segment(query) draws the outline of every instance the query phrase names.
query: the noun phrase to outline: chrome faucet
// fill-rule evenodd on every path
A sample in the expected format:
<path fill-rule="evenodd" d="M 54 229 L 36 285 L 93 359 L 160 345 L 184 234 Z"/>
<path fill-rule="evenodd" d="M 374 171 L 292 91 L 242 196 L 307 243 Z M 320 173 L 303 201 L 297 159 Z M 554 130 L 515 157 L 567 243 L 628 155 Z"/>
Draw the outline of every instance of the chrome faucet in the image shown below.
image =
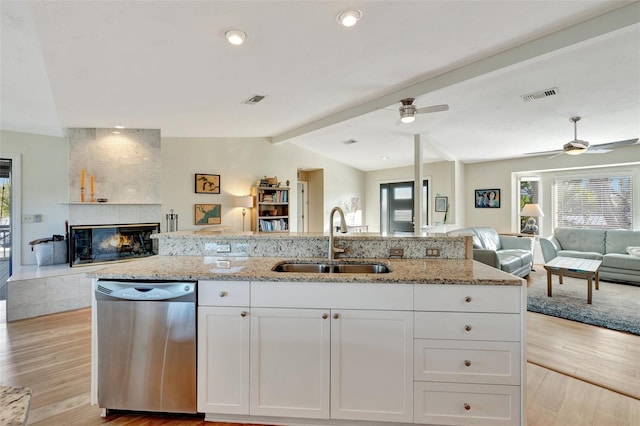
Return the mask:
<path fill-rule="evenodd" d="M 328 259 L 331 260 L 335 259 L 335 253 L 344 253 L 346 249 L 334 246 L 333 235 L 334 230 L 333 227 L 333 223 L 334 213 L 338 211 L 340 218 L 340 232 L 345 233 L 347 232 L 347 227 L 343 210 L 339 207 L 334 207 L 330 213 L 329 221 L 330 227 L 329 242 Z"/>

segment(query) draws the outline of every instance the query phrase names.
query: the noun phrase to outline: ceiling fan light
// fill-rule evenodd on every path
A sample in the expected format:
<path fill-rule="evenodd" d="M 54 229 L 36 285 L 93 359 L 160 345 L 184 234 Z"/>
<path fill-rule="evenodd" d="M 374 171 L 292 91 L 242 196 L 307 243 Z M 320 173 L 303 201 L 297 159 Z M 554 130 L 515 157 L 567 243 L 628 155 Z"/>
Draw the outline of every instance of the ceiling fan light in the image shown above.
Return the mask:
<path fill-rule="evenodd" d="M 401 115 L 400 121 L 403 123 L 407 124 L 412 122 L 415 120 L 415 116 L 413 115 Z"/>
<path fill-rule="evenodd" d="M 342 25 L 346 27 L 350 27 L 355 25 L 359 21 L 362 16 L 362 11 L 355 9 L 351 10 L 345 10 L 339 13 L 337 17 L 338 22 Z"/>
<path fill-rule="evenodd" d="M 578 155 L 582 154 L 587 151 L 587 148 L 581 148 L 573 147 L 565 150 L 565 153 L 569 155 Z"/>
<path fill-rule="evenodd" d="M 414 121 L 415 119 L 416 110 L 415 106 L 411 105 L 402 105 L 399 110 L 400 114 L 400 121 L 403 123 L 410 123 Z"/>
<path fill-rule="evenodd" d="M 242 45 L 246 38 L 246 33 L 242 31 L 238 30 L 230 30 L 225 33 L 225 36 L 228 42 L 234 45 Z"/>
<path fill-rule="evenodd" d="M 571 155 L 579 155 L 585 152 L 589 149 L 589 143 L 585 141 L 580 140 L 576 140 L 566 143 L 563 147 L 564 153 Z"/>

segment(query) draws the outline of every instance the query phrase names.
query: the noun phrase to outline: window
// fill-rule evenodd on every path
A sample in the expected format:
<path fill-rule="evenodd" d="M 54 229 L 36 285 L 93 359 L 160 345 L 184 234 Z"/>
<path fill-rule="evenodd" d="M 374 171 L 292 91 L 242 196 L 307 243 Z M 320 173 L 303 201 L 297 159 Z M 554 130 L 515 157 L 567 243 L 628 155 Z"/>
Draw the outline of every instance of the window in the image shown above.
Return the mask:
<path fill-rule="evenodd" d="M 580 227 L 604 229 L 633 229 L 633 175 L 612 175 L 610 176 L 582 177 L 560 178 L 555 180 L 554 189 L 554 204 L 556 208 L 554 220 L 555 226 L 562 227 Z"/>
<path fill-rule="evenodd" d="M 518 214 L 526 204 L 540 204 L 540 177 L 520 177 L 520 196 Z M 520 228 L 521 232 L 524 228 L 528 217 L 519 215 Z"/>

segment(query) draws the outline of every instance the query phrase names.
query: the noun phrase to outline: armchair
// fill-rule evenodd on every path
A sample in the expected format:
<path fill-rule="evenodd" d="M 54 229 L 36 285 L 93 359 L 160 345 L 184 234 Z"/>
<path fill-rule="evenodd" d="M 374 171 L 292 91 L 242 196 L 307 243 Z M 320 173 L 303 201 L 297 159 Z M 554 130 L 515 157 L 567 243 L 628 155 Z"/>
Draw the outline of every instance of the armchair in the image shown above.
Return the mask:
<path fill-rule="evenodd" d="M 531 272 L 533 265 L 534 239 L 532 238 L 504 235 L 499 235 L 495 229 L 488 227 L 472 227 L 468 228 L 464 228 L 453 231 L 448 234 L 458 236 L 467 235 L 472 236 L 473 246 L 473 259 L 519 277 L 525 277 Z"/>

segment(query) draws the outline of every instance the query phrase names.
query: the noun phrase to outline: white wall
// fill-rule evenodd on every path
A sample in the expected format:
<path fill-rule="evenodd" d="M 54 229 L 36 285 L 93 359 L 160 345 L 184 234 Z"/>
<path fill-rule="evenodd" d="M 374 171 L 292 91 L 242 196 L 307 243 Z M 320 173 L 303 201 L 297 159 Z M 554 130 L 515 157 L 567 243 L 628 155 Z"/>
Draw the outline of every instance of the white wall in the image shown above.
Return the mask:
<path fill-rule="evenodd" d="M 229 226 L 236 230 L 242 230 L 242 216 L 240 208 L 233 208 L 233 195 L 249 195 L 251 187 L 261 178 L 277 176 L 284 186 L 286 180 L 290 180 L 290 187 L 295 188 L 290 194 L 290 226 L 292 230 L 297 229 L 297 195 L 295 190 L 298 169 L 323 169 L 324 179 L 324 207 L 326 211 L 323 228 L 328 231 L 328 213 L 333 206 L 340 205 L 354 197 L 364 198 L 364 173 L 358 170 L 290 144 L 282 144 L 274 145 L 262 138 L 162 138 L 162 145 L 162 201 L 163 216 L 172 209 L 179 214 L 179 230 L 196 229 L 202 228 L 194 224 L 194 204 L 201 203 L 221 204 L 222 216 L 222 225 Z M 194 194 L 194 173 L 220 174 L 221 195 Z M 249 214 L 247 214 L 247 228 L 249 228 Z"/>
<path fill-rule="evenodd" d="M 261 138 L 245 139 L 223 138 L 162 138 L 162 167 L 161 186 L 163 231 L 165 214 L 172 208 L 179 214 L 181 230 L 198 229 L 194 224 L 194 203 L 222 203 L 222 224 L 242 230 L 242 216 L 240 208 L 232 208 L 233 195 L 247 195 L 258 178 L 265 176 L 276 176 L 284 183 L 288 178 L 295 189 L 297 168 L 324 169 L 325 207 L 327 211 L 324 228 L 328 229 L 328 213 L 332 206 L 340 205 L 354 197 L 364 198 L 364 173 L 296 146 L 287 144 L 273 145 Z M 42 223 L 21 224 L 22 240 L 13 242 L 21 247 L 22 265 L 35 264 L 35 255 L 30 250 L 29 241 L 65 232 L 64 225 L 69 215 L 69 173 L 68 161 L 69 143 L 67 137 L 56 137 L 6 131 L 0 131 L 0 154 L 21 155 L 22 214 L 42 214 Z M 221 195 L 194 194 L 194 173 L 221 174 Z M 294 197 L 291 204 L 292 229 L 296 229 L 296 206 Z M 250 218 L 247 214 L 247 226 Z"/>
<path fill-rule="evenodd" d="M 442 222 L 444 218 L 444 213 L 434 211 L 436 194 L 448 197 L 450 207 L 446 223 L 456 223 L 456 216 L 455 179 L 456 173 L 455 162 L 442 161 L 444 162 L 426 163 L 423 167 L 423 178 L 429 180 L 430 189 L 429 200 L 429 224 L 432 225 L 436 222 Z M 364 224 L 369 225 L 369 232 L 380 232 L 380 184 L 390 182 L 414 181 L 414 170 L 413 166 L 402 167 L 366 172 L 365 218 L 363 218 Z"/>
<path fill-rule="evenodd" d="M 554 175 L 584 175 L 587 167 L 587 173 L 600 173 L 604 171 L 633 171 L 637 173 L 640 168 L 640 145 L 619 148 L 606 154 L 585 154 L 578 156 L 562 155 L 551 159 L 546 156 L 541 156 L 499 161 L 469 164 L 465 165 L 465 180 L 464 189 L 459 199 L 465 206 L 465 226 L 490 226 L 501 232 L 518 232 L 517 216 L 519 207 L 518 188 L 513 184 L 517 174 L 545 177 L 541 182 L 542 201 L 541 206 L 545 215 L 541 222 L 540 235 L 548 235 L 552 233 L 552 223 L 551 186 Z M 497 209 L 493 208 L 475 208 L 473 203 L 474 189 L 497 188 L 501 189 L 501 207 Z M 636 179 L 634 189 L 634 199 L 637 203 L 634 207 L 634 223 L 636 228 L 640 227 L 640 182 Z"/>
<path fill-rule="evenodd" d="M 14 226 L 20 227 L 21 241 L 14 241 L 14 247 L 19 244 L 22 264 L 35 264 L 35 255 L 28 243 L 39 238 L 50 237 L 55 234 L 64 235 L 65 231 L 65 222 L 68 216 L 68 206 L 62 203 L 68 202 L 68 138 L 21 133 L 8 131 L 0 131 L 0 158 L 10 154 L 20 154 L 21 160 L 21 210 L 23 215 L 42 214 L 42 223 L 21 223 L 21 218 L 12 218 Z"/>

